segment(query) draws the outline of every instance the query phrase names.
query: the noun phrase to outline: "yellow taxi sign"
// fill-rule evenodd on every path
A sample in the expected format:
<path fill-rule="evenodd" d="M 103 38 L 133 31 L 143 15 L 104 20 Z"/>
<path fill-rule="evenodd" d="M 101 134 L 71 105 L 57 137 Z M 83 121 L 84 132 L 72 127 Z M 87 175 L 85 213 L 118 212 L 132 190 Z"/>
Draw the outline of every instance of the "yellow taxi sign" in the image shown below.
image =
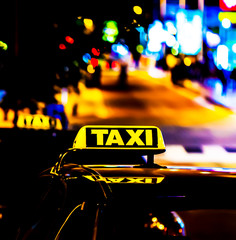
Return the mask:
<path fill-rule="evenodd" d="M 17 123 L 17 127 L 19 128 L 36 129 L 48 130 L 51 129 L 62 130 L 62 125 L 60 119 L 40 114 L 20 114 L 18 117 Z"/>
<path fill-rule="evenodd" d="M 80 129 L 74 141 L 73 148 L 78 149 L 114 149 L 146 150 L 152 150 L 158 152 L 165 152 L 165 146 L 163 138 L 160 129 L 154 126 L 130 126 L 98 125 L 88 125 L 90 126 L 85 126 Z"/>

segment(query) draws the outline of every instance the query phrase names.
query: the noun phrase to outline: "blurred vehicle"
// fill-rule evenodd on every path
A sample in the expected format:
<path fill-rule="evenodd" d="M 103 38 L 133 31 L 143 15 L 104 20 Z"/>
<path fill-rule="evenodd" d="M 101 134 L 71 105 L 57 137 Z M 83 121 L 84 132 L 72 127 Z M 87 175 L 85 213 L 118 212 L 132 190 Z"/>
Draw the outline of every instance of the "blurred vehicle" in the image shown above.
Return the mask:
<path fill-rule="evenodd" d="M 51 103 L 46 106 L 46 114 L 51 117 L 58 119 L 59 119 L 62 125 L 62 128 L 66 130 L 67 128 L 68 130 L 68 119 L 65 113 L 64 107 L 63 104 L 61 104 Z"/>
<path fill-rule="evenodd" d="M 80 129 L 74 141 L 73 147 L 61 155 L 58 162 L 51 168 L 44 171 L 40 176 L 39 183 L 35 188 L 36 192 L 27 197 L 26 204 L 29 209 L 23 209 L 24 216 L 17 240 L 41 239 L 143 239 L 235 239 L 236 215 L 235 195 L 233 190 L 236 183 L 236 173 L 229 169 L 202 169 L 178 167 L 165 167 L 154 163 L 154 155 L 165 151 L 164 141 L 160 129 L 152 126 L 85 126 Z"/>
<path fill-rule="evenodd" d="M 18 128 L 35 129 L 47 130 L 51 129 L 62 130 L 62 124 L 59 118 L 48 116 L 41 114 L 30 114 L 20 113 L 17 119 L 17 121 L 16 125 Z"/>

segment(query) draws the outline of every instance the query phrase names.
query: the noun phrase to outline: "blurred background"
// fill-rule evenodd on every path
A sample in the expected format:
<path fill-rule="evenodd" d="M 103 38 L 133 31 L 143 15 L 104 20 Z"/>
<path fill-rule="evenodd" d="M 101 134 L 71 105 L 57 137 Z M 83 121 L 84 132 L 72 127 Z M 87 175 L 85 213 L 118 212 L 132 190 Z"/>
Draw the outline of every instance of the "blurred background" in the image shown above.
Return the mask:
<path fill-rule="evenodd" d="M 166 161 L 175 161 L 181 163 L 190 159 L 195 166 L 197 160 L 202 164 L 214 161 L 221 167 L 222 160 L 226 165 L 234 166 L 236 147 L 235 124 L 236 82 L 236 0 L 164 0 L 100 1 L 41 1 L 36 3 L 28 0 L 12 0 L 1 3 L 0 30 L 0 128 L 3 133 L 20 129 L 55 129 L 60 129 L 65 134 L 73 134 L 84 124 L 128 124 L 155 125 L 162 129 L 169 153 L 174 151 L 173 155 L 164 154 L 162 158 Z M 42 120 L 46 115 L 60 120 L 59 126 L 46 119 Z"/>
<path fill-rule="evenodd" d="M 168 151 L 159 158 L 166 163 L 197 165 L 207 165 L 234 167 L 236 158 L 235 110 L 236 96 L 236 0 L 164 0 L 100 1 L 41 1 L 36 3 L 28 0 L 9 0 L 1 3 L 0 30 L 0 124 L 3 144 L 6 133 L 15 131 L 25 137 L 25 129 L 38 134 L 42 130 L 60 130 L 59 134 L 74 137 L 75 132 L 84 124 L 134 124 L 159 126 L 163 132 Z"/>
<path fill-rule="evenodd" d="M 180 165 L 197 168 L 216 167 L 226 171 L 234 171 L 236 164 L 236 18 L 236 0 L 142 0 L 96 1 L 52 0 L 48 1 L 10 0 L 1 2 L 0 27 L 0 120 L 1 180 L 0 219 L 5 221 L 5 211 L 12 211 L 12 216 L 20 202 L 16 199 L 34 185 L 32 179 L 43 169 L 53 165 L 62 151 L 71 146 L 79 128 L 87 124 L 121 124 L 156 125 L 163 131 L 167 152 L 156 157 L 156 162 L 165 165 Z"/>

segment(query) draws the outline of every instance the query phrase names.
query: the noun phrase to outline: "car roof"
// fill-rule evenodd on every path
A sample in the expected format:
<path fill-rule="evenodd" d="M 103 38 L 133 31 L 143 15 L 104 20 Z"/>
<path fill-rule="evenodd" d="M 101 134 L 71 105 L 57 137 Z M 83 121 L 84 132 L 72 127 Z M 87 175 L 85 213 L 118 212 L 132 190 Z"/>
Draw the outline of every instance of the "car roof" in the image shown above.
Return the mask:
<path fill-rule="evenodd" d="M 226 208 L 231 207 L 235 208 L 235 197 L 232 190 L 236 183 L 236 172 L 226 172 L 220 169 L 217 172 L 217 169 L 183 169 L 174 167 L 162 168 L 151 168 L 132 166 L 96 166 L 92 165 L 88 166 L 82 166 L 74 164 L 68 164 L 63 167 L 63 171 L 66 181 L 70 183 L 72 182 L 75 187 L 74 191 L 78 191 L 77 184 L 81 185 L 82 181 L 87 192 L 89 190 L 89 186 L 102 184 L 107 189 L 112 192 L 112 198 L 119 202 L 125 202 L 133 204 L 146 204 L 155 205 L 157 198 L 165 207 L 168 201 L 172 206 L 181 207 L 192 205 L 195 207 L 200 205 L 212 208 L 222 206 Z"/>
<path fill-rule="evenodd" d="M 168 199 L 175 199 L 187 199 L 188 203 L 194 202 L 196 204 L 203 203 L 208 203 L 213 206 L 214 201 L 221 204 L 230 206 L 230 200 L 234 206 L 235 198 L 232 191 L 236 183 L 236 173 L 233 169 L 184 167 L 165 167 L 154 163 L 154 154 L 165 151 L 165 146 L 160 129 L 151 126 L 87 126 L 80 129 L 77 135 L 72 148 L 62 154 L 59 161 L 50 171 L 53 174 L 61 174 L 68 183 L 72 183 L 75 187 L 74 192 L 78 191 L 77 185 L 83 186 L 86 192 L 92 186 L 96 185 L 102 188 L 104 193 L 108 190 L 108 196 L 111 191 L 113 196 L 117 201 L 146 202 L 152 201 L 158 198 L 164 199 L 164 203 Z M 147 153 L 147 158 L 142 156 Z M 153 136 L 153 140 L 148 138 Z M 127 144 L 132 142 L 132 145 Z"/>

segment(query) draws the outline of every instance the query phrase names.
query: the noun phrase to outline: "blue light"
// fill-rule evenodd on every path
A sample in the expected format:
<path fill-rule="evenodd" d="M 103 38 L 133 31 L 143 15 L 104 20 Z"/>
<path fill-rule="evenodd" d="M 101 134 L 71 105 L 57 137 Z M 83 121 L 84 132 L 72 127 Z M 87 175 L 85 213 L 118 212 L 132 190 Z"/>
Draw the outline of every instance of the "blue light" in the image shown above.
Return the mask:
<path fill-rule="evenodd" d="M 84 54 L 82 58 L 85 63 L 86 63 L 90 62 L 88 61 L 91 60 L 91 55 L 89 53 L 85 53 L 87 54 Z"/>
<path fill-rule="evenodd" d="M 0 90 L 0 102 L 1 102 L 6 94 L 7 94 L 5 90 Z"/>
<path fill-rule="evenodd" d="M 120 55 L 117 57 L 124 57 L 128 55 L 129 53 L 129 49 L 127 45 L 119 43 L 115 44 L 112 45 L 112 50 L 114 53 Z"/>

